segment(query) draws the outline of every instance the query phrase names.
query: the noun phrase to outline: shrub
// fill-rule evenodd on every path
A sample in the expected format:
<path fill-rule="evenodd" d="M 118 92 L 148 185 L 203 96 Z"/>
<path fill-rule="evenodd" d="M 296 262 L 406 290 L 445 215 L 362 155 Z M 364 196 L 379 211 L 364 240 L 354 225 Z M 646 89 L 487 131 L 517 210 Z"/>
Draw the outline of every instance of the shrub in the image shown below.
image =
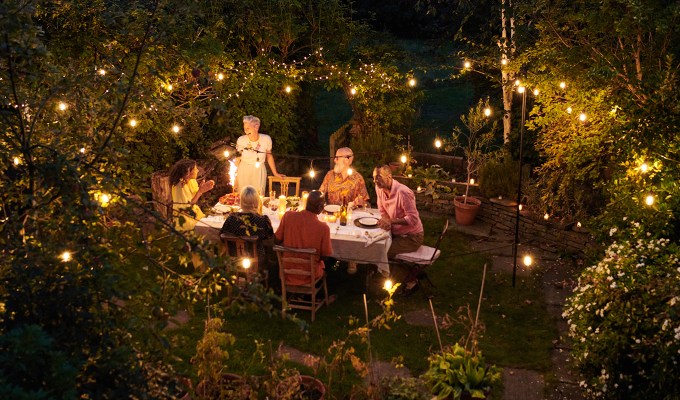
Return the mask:
<path fill-rule="evenodd" d="M 512 199 L 516 197 L 517 193 L 518 175 L 517 171 L 518 167 L 517 162 L 512 160 L 509 154 L 502 152 L 498 152 L 491 156 L 480 166 L 479 175 L 479 182 L 481 194 L 488 198 L 501 196 Z"/>
<path fill-rule="evenodd" d="M 568 320 L 571 336 L 574 340 L 573 356 L 586 379 L 580 383 L 590 394 L 600 398 L 626 399 L 672 398 L 680 392 L 680 364 L 680 297 L 677 292 L 680 285 L 680 247 L 664 238 L 653 238 L 641 229 L 639 223 L 632 223 L 629 231 L 619 233 L 615 227 L 610 232 L 611 236 L 626 236 L 622 241 L 611 244 L 600 262 L 584 271 L 580 277 L 575 293 L 569 300 L 563 316 Z"/>

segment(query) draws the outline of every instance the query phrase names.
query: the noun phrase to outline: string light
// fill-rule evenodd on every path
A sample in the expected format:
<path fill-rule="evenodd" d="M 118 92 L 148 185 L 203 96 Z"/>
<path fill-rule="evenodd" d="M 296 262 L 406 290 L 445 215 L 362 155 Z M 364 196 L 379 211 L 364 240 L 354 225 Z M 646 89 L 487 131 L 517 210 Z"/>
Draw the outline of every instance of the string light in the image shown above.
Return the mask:
<path fill-rule="evenodd" d="M 416 81 L 414 78 L 411 78 L 408 83 L 410 87 L 415 87 L 417 82 Z"/>
<path fill-rule="evenodd" d="M 21 164 L 21 161 L 19 157 L 14 157 L 13 160 L 14 165 L 18 166 L 19 165 Z"/>
<path fill-rule="evenodd" d="M 59 102 L 58 107 L 60 111 L 65 111 L 68 107 L 68 105 L 67 104 L 63 102 Z"/>
<path fill-rule="evenodd" d="M 476 184 L 475 183 L 475 179 L 474 178 L 470 178 L 469 184 L 470 183 L 472 185 Z"/>
<path fill-rule="evenodd" d="M 539 89 L 534 89 L 533 92 L 534 96 L 538 96 L 539 92 Z"/>
<path fill-rule="evenodd" d="M 573 110 L 572 111 L 572 107 L 568 107 L 566 110 L 568 114 L 571 114 Z"/>
<path fill-rule="evenodd" d="M 218 73 L 217 78 L 220 81 L 224 79 L 224 74 L 222 73 Z"/>
<path fill-rule="evenodd" d="M 85 147 L 81 147 L 83 148 L 79 148 L 81 149 L 79 150 L 81 154 L 85 154 L 86 150 L 86 149 Z"/>
<path fill-rule="evenodd" d="M 286 86 L 285 88 L 285 92 L 287 93 L 291 93 L 292 89 L 290 86 Z"/>
<path fill-rule="evenodd" d="M 167 84 L 166 87 L 167 91 L 172 91 L 173 89 L 173 85 L 171 84 Z"/>
<path fill-rule="evenodd" d="M 516 79 L 514 83 L 515 85 L 516 86 L 520 86 L 521 84 L 521 82 L 518 78 L 517 81 Z"/>
<path fill-rule="evenodd" d="M 566 83 L 563 81 L 559 83 L 559 87 L 562 89 L 565 89 L 566 87 Z"/>
<path fill-rule="evenodd" d="M 488 117 L 490 116 L 492 112 L 490 108 L 488 108 L 488 107 L 484 109 L 484 114 L 487 118 Z"/>
<path fill-rule="evenodd" d="M 579 120 L 582 122 L 585 122 L 587 117 L 585 113 L 581 113 L 579 116 Z"/>
<path fill-rule="evenodd" d="M 388 291 L 390 291 L 391 290 L 393 286 L 393 282 L 389 279 L 386 279 L 384 283 L 384 289 Z"/>
<path fill-rule="evenodd" d="M 581 222 L 579 221 L 576 226 L 578 227 L 576 228 L 581 228 L 582 226 Z"/>
<path fill-rule="evenodd" d="M 519 211 L 522 211 L 523 206 L 524 205 L 520 204 L 518 206 Z"/>
<path fill-rule="evenodd" d="M 260 168 L 261 164 L 259 161 L 256 161 L 255 166 L 255 168 Z"/>
<path fill-rule="evenodd" d="M 523 262 L 525 266 L 529 267 L 533 262 L 533 260 L 531 256 L 529 255 L 525 255 L 523 258 Z"/>
<path fill-rule="evenodd" d="M 316 177 L 315 176 L 315 172 L 314 169 L 310 169 L 309 173 L 309 177 L 312 178 Z"/>
<path fill-rule="evenodd" d="M 225 150 L 223 154 L 225 158 L 229 158 L 230 157 L 230 153 L 229 150 Z"/>
<path fill-rule="evenodd" d="M 172 130 L 175 133 L 179 133 L 180 129 L 181 128 L 177 125 L 173 125 Z"/>
<path fill-rule="evenodd" d="M 546 220 L 549 220 L 550 217 L 548 213 L 545 213 L 543 217 L 545 221 Z"/>
<path fill-rule="evenodd" d="M 346 170 L 348 176 L 351 176 L 353 174 L 353 170 L 352 168 L 348 168 L 347 171 Z"/>
<path fill-rule="evenodd" d="M 523 86 L 519 86 L 518 89 L 518 93 L 524 93 L 525 91 L 525 87 Z"/>
<path fill-rule="evenodd" d="M 71 260 L 72 259 L 72 255 L 69 251 L 65 251 L 59 256 L 63 262 L 67 262 Z"/>
<path fill-rule="evenodd" d="M 650 193 L 645 198 L 645 203 L 647 206 L 651 206 L 654 204 L 655 200 L 655 199 L 654 195 Z"/>
<path fill-rule="evenodd" d="M 406 176 L 409 178 L 412 178 L 413 175 L 410 173 Z"/>
<path fill-rule="evenodd" d="M 469 61 L 465 61 L 464 64 L 464 68 L 467 69 L 471 68 L 471 62 Z"/>
<path fill-rule="evenodd" d="M 111 199 L 109 195 L 105 193 L 102 193 L 99 198 L 99 199 L 102 206 L 103 207 L 109 206 L 108 205 Z"/>
<path fill-rule="evenodd" d="M 505 66 L 506 64 L 507 66 L 508 60 L 506 58 L 502 58 L 501 61 L 501 65 Z"/>
<path fill-rule="evenodd" d="M 357 92 L 356 88 L 352 87 L 350 90 L 350 94 L 353 95 L 355 95 Z"/>
<path fill-rule="evenodd" d="M 129 125 L 132 127 L 136 127 L 137 126 L 137 122 L 136 119 L 132 119 L 129 121 Z"/>
<path fill-rule="evenodd" d="M 401 155 L 400 160 L 404 165 L 407 161 L 407 156 L 405 155 Z"/>
<path fill-rule="evenodd" d="M 435 142 L 435 147 L 439 149 L 440 147 L 441 149 L 442 143 L 440 139 L 436 139 Z"/>
<path fill-rule="evenodd" d="M 248 258 L 244 258 L 242 261 L 242 267 L 245 269 L 249 269 L 251 266 L 251 260 Z"/>
<path fill-rule="evenodd" d="M 102 69 L 100 69 L 99 68 L 98 73 L 103 76 L 106 75 L 106 69 L 105 71 L 102 67 Z"/>

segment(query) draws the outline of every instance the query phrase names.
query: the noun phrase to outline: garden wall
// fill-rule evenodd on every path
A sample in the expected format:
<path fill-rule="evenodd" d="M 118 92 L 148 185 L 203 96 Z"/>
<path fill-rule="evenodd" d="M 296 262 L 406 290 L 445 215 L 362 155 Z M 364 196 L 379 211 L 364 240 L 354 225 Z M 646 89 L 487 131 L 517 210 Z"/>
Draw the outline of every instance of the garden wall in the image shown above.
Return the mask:
<path fill-rule="evenodd" d="M 558 251 L 578 254 L 582 254 L 596 244 L 590 234 L 580 229 L 576 230 L 573 224 L 565 225 L 545 220 L 541 217 L 536 216 L 529 212 L 522 211 L 520 217 L 520 225 L 519 229 L 520 241 L 526 242 L 531 239 L 533 245 L 552 252 Z M 482 207 L 476 220 L 490 224 L 491 229 L 497 233 L 504 233 L 514 236 L 516 217 L 516 207 L 512 204 L 507 204 L 478 197 L 482 202 Z M 452 195 L 443 195 L 434 201 L 430 195 L 416 194 L 417 207 L 421 210 L 428 210 L 434 212 L 455 215 L 455 212 Z"/>

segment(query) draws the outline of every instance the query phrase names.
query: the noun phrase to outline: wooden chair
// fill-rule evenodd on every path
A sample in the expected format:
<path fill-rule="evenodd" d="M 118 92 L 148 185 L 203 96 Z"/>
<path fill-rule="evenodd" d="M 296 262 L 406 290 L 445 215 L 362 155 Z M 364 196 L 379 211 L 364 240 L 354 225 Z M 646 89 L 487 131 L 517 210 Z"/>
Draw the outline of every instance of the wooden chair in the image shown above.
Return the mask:
<path fill-rule="evenodd" d="M 274 176 L 268 176 L 269 188 L 269 193 L 271 193 L 273 189 L 274 183 L 279 183 L 280 187 L 279 195 L 283 195 L 288 196 L 288 191 L 290 183 L 294 184 L 294 188 L 295 196 L 298 197 L 300 196 L 300 191 L 301 177 L 287 177 L 281 178 Z"/>
<path fill-rule="evenodd" d="M 259 238 L 248 236 L 237 236 L 227 233 L 221 233 L 220 238 L 225 248 L 226 253 L 233 257 L 237 258 L 237 273 L 245 278 L 245 283 L 253 282 L 260 279 L 259 275 L 262 274 L 263 283 L 266 285 L 268 280 L 268 275 L 266 270 L 262 271 L 259 270 L 258 252 L 257 250 Z"/>
<path fill-rule="evenodd" d="M 318 252 L 314 249 L 301 249 L 278 246 L 274 246 L 274 250 L 276 251 L 279 265 L 279 276 L 281 281 L 282 315 L 285 318 L 286 308 L 309 310 L 311 311 L 311 321 L 314 322 L 316 311 L 324 304 L 328 304 L 329 299 L 325 271 L 319 276 L 316 275 L 316 270 L 319 260 Z M 301 285 L 290 285 L 286 284 L 286 277 L 297 277 L 305 279 L 309 279 L 309 283 Z M 308 269 L 285 268 L 284 265 L 293 263 L 308 265 Z M 323 289 L 324 297 L 320 302 L 317 298 L 317 295 Z M 288 297 L 289 294 L 294 294 L 299 296 Z M 304 297 L 309 296 L 309 300 Z"/>
<path fill-rule="evenodd" d="M 415 280 L 419 281 L 424 278 L 430 285 L 434 287 L 434 285 L 427 275 L 424 270 L 438 259 L 441 253 L 439 248 L 443 238 L 448 230 L 449 222 L 448 218 L 447 218 L 443 229 L 436 242 L 435 247 L 421 245 L 415 252 L 397 254 L 395 257 L 396 260 L 410 266 L 409 272 L 402 282 L 405 283 Z"/>

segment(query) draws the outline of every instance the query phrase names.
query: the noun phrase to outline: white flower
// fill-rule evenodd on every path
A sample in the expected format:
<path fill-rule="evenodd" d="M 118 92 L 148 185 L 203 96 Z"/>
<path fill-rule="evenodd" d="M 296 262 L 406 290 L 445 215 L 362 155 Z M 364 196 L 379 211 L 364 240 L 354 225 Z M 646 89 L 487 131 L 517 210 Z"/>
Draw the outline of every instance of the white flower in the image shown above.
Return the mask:
<path fill-rule="evenodd" d="M 615 227 L 614 227 L 610 229 L 609 234 L 611 236 L 612 236 L 616 233 L 618 229 Z"/>

